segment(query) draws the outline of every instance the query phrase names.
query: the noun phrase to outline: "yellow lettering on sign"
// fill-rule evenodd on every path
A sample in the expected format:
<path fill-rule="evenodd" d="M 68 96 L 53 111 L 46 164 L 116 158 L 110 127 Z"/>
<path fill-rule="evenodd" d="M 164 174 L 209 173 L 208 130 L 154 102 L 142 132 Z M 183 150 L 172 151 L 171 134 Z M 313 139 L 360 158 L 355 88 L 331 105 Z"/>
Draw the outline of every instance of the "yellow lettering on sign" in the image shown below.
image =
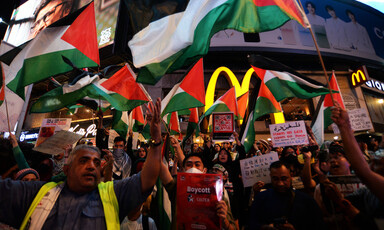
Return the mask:
<path fill-rule="evenodd" d="M 366 77 L 364 73 L 362 72 L 364 71 L 359 70 L 355 73 L 352 73 L 351 78 L 353 87 L 354 86 L 356 86 L 356 82 L 357 81 L 358 84 L 360 81 L 360 77 L 361 75 L 361 80 L 364 80 L 365 82 L 366 78 Z M 354 80 L 356 79 L 356 81 Z"/>

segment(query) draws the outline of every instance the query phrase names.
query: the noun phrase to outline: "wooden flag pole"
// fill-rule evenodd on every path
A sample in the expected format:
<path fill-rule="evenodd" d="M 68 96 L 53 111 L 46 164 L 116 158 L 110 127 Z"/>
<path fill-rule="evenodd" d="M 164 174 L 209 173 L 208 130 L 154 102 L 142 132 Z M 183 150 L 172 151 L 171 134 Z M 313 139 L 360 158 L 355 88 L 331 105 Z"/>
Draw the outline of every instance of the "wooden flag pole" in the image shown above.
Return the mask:
<path fill-rule="evenodd" d="M 7 102 L 5 94 L 5 91 L 4 92 L 4 101 L 6 108 L 6 114 L 7 118 L 8 130 L 11 135 L 10 123 L 9 120 L 9 116 Z M 6 88 L 3 89 L 4 91 L 5 89 Z"/>
<path fill-rule="evenodd" d="M 320 60 L 324 74 L 324 76 L 326 80 L 330 94 L 333 104 L 334 105 L 336 105 L 334 99 L 331 88 L 329 78 L 328 78 L 326 69 L 320 52 L 317 42 L 315 38 L 315 36 L 311 27 L 310 25 L 309 29 L 313 40 L 317 51 L 318 56 Z M 304 12 L 304 9 L 302 4 L 300 0 L 298 0 L 303 12 Z"/>

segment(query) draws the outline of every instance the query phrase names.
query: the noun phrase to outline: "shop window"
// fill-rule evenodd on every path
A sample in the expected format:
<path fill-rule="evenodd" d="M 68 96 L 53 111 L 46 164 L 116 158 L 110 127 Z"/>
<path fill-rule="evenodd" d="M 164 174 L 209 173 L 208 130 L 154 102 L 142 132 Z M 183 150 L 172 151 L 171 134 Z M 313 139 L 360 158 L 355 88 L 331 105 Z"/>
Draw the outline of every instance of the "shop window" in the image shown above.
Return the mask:
<path fill-rule="evenodd" d="M 366 103 L 372 122 L 382 124 L 384 124 L 384 96 L 379 97 L 381 96 L 370 94 L 365 92 L 364 96 L 365 96 Z"/>

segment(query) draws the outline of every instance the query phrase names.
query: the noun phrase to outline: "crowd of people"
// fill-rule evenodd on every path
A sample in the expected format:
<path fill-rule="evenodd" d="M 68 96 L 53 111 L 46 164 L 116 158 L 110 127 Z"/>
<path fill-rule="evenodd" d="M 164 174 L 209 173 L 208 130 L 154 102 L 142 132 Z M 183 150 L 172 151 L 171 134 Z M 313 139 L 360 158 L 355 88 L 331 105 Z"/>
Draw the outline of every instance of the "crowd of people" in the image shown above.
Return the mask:
<path fill-rule="evenodd" d="M 208 173 L 221 174 L 223 179 L 223 199 L 216 203 L 216 214 L 221 222 L 216 224 L 224 229 L 382 229 L 384 217 L 384 141 L 373 140 L 367 143 L 355 137 L 349 123 L 349 119 L 346 111 L 336 105 L 332 112 L 332 118 L 341 131 L 342 143 L 334 141 L 318 146 L 309 127 L 308 131 L 309 145 L 299 146 L 274 147 L 271 141 L 260 139 L 255 142 L 252 149 L 246 153 L 237 133 L 233 133 L 234 142 L 214 143 L 207 134 L 203 145 L 192 144 L 190 151 L 184 151 L 178 139 L 172 136 L 165 137 L 161 135 L 160 102 L 150 103 L 151 109 L 147 117 L 150 122 L 151 138 L 146 145 L 142 144 L 138 150 L 132 150 L 133 135 L 130 131 L 127 142 L 123 137 L 115 137 L 113 149 L 108 151 L 108 130 L 104 129 L 100 118 L 95 146 L 80 143 L 76 147 L 68 146 L 60 154 L 50 157 L 39 157 L 38 163 L 27 160 L 31 154 L 12 134 L 4 145 L 2 155 L 11 154 L 14 165 L 2 170 L 2 178 L 0 182 L 0 229 L 162 229 L 158 206 L 154 199 L 157 194 L 155 183 L 159 177 L 171 203 L 172 216 L 170 229 L 178 229 L 177 194 L 177 173 L 182 172 L 204 174 Z M 241 173 L 240 160 L 270 153 L 276 153 L 279 160 L 270 164 L 270 183 L 259 181 L 250 187 L 244 187 Z M 168 162 L 164 161 L 161 153 L 167 139 L 175 152 L 169 154 Z M 353 186 L 344 186 L 334 178 L 351 178 L 355 181 Z"/>

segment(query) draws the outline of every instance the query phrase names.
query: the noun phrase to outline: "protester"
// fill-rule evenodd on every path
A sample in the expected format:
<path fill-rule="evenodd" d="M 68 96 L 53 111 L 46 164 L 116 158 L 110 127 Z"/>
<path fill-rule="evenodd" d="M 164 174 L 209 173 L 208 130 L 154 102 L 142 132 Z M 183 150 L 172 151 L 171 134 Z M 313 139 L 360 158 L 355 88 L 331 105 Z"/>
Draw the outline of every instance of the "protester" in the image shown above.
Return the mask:
<path fill-rule="evenodd" d="M 302 192 L 292 189 L 292 178 L 289 169 L 280 161 L 275 161 L 270 166 L 270 173 L 272 188 L 262 192 L 257 193 L 254 198 L 250 213 L 249 225 L 249 229 L 265 229 L 269 226 L 274 227 L 274 229 L 294 229 L 298 230 L 303 229 L 325 229 L 320 210 L 313 198 Z"/>
<path fill-rule="evenodd" d="M 151 196 L 149 196 L 145 202 L 130 212 L 126 218 L 125 218 L 121 224 L 120 229 L 123 230 L 157 230 L 156 224 L 152 218 L 148 216 L 149 209 L 149 205 L 151 202 Z"/>
<path fill-rule="evenodd" d="M 148 161 L 143 168 L 142 172 L 130 178 L 112 182 L 100 183 L 100 151 L 95 147 L 84 145 L 77 146 L 71 153 L 68 165 L 64 170 L 67 176 L 66 182 L 62 183 L 26 182 L 6 180 L 0 180 L 0 210 L 7 210 L 7 212 L 0 212 L 0 221 L 13 227 L 24 229 L 28 226 L 31 229 L 56 229 L 64 226 L 69 229 L 119 229 L 120 223 L 127 214 L 144 202 L 152 190 L 160 171 L 161 153 L 161 126 L 160 119 L 161 103 L 159 98 L 155 105 L 151 104 L 153 114 L 149 113 L 151 136 L 154 141 L 147 157 Z M 27 214 L 28 209 L 33 200 L 38 206 L 32 206 Z M 44 195 L 49 199 L 42 199 Z"/>

